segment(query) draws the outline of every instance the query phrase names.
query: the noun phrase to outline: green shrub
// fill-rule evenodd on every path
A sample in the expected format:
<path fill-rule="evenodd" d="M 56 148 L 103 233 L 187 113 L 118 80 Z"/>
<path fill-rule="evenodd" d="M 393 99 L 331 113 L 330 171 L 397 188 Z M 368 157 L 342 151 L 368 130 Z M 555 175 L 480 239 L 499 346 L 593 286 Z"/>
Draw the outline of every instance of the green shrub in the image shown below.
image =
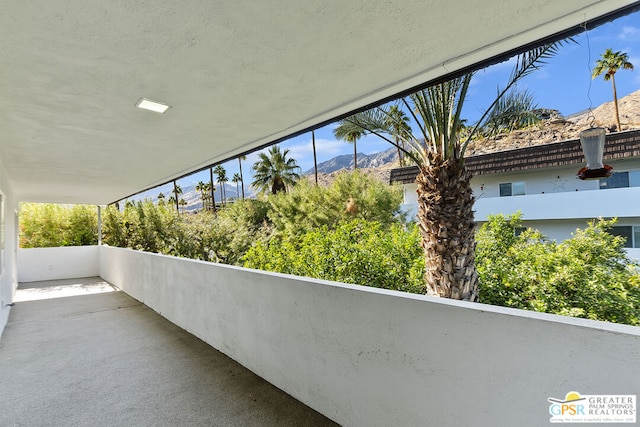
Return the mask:
<path fill-rule="evenodd" d="M 154 205 L 150 200 L 133 203 L 128 203 L 122 211 L 111 206 L 106 210 L 104 218 L 104 244 L 195 259 L 233 264 L 237 264 L 246 251 L 257 239 L 266 234 L 265 229 L 267 202 L 252 200 L 238 201 L 221 209 L 215 214 L 208 211 L 178 214 L 173 207 L 165 204 Z"/>
<path fill-rule="evenodd" d="M 19 225 L 20 231 L 20 248 L 93 245 L 97 244 L 97 207 L 87 205 L 66 205 L 54 204 L 22 203 L 20 207 Z"/>
<path fill-rule="evenodd" d="M 178 215 L 171 207 L 163 205 L 156 206 L 148 200 L 135 203 L 127 203 L 122 211 L 110 205 L 105 211 L 103 223 L 103 241 L 106 245 L 125 247 L 152 252 L 167 253 L 171 250 L 172 236 L 178 227 Z"/>
<path fill-rule="evenodd" d="M 268 217 L 274 228 L 274 232 L 282 239 L 294 238 L 319 227 L 326 226 L 332 229 L 342 222 L 357 219 L 376 221 L 385 225 L 400 222 L 404 219 L 399 216 L 403 196 L 400 186 L 390 186 L 365 173 L 356 171 L 339 173 L 330 186 L 326 188 L 312 185 L 306 180 L 299 182 L 290 192 L 272 195 L 267 198 L 269 206 Z"/>
<path fill-rule="evenodd" d="M 637 264 L 629 260 L 623 248 L 623 239 L 612 235 L 608 232 L 615 221 L 596 220 L 586 228 L 576 230 L 573 237 L 559 244 L 548 240 L 538 232 L 530 229 L 516 237 L 513 230 L 521 225 L 521 215 L 514 215 L 509 217 L 495 216 L 482 226 L 477 235 L 477 253 L 476 262 L 480 283 L 480 300 L 485 303 L 599 320 L 636 325 L 640 324 L 640 275 Z"/>
<path fill-rule="evenodd" d="M 274 238 L 267 242 L 259 242 L 250 248 L 244 258 L 244 266 L 246 267 L 342 282 L 417 293 L 424 293 L 423 277 L 424 273 L 424 261 L 419 243 L 418 227 L 412 226 L 406 232 L 402 225 L 396 224 L 386 227 L 378 223 L 359 219 L 341 223 L 334 229 L 325 225 L 315 230 L 306 232 L 295 239 L 285 240 Z"/>

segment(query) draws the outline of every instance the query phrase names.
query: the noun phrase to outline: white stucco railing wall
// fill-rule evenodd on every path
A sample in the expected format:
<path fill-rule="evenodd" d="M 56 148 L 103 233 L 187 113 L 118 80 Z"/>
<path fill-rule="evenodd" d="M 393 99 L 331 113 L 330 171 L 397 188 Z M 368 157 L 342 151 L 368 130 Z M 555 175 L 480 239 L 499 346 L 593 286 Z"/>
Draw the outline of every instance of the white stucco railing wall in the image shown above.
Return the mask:
<path fill-rule="evenodd" d="M 298 399 L 344 426 L 504 425 L 539 426 L 549 423 L 549 396 L 562 399 L 570 390 L 585 394 L 640 394 L 640 328 L 427 297 L 277 274 L 108 247 L 100 247 L 100 276 Z"/>
<path fill-rule="evenodd" d="M 546 194 L 539 194 L 505 197 L 478 198 L 474 204 L 476 221 L 486 221 L 489 215 L 502 214 L 506 215 L 521 211 L 525 220 L 558 219 L 590 218 L 605 217 L 640 217 L 640 205 L 631 201 L 640 200 L 640 187 L 633 188 L 627 188 Z"/>
<path fill-rule="evenodd" d="M 28 282 L 98 276 L 100 272 L 99 263 L 99 246 L 75 246 L 73 247 L 35 248 L 27 248 L 19 249 L 18 254 L 18 282 Z"/>

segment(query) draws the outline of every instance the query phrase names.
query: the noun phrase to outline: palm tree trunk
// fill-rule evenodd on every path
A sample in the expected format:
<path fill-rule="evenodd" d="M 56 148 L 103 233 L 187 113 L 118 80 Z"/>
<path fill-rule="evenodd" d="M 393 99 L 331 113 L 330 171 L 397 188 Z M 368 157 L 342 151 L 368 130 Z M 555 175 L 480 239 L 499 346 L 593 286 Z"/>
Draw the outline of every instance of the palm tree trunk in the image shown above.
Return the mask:
<path fill-rule="evenodd" d="M 212 209 L 215 214 L 216 211 L 216 207 L 214 194 L 215 192 L 215 185 L 213 179 L 213 169 L 211 166 L 210 171 L 210 181 L 211 185 L 210 187 L 211 199 L 211 203 Z"/>
<path fill-rule="evenodd" d="M 478 301 L 477 273 L 475 267 L 475 249 L 473 204 L 474 200 L 470 184 L 471 175 L 460 160 L 443 160 L 439 153 L 428 153 L 429 162 L 422 165 L 416 179 L 418 199 L 418 216 L 422 247 L 425 253 L 426 265 L 425 281 L 428 295 L 471 301 Z"/>
<path fill-rule="evenodd" d="M 315 135 L 313 130 L 311 131 L 312 139 L 312 145 L 313 151 L 314 165 L 315 181 L 316 187 L 318 184 L 318 175 L 317 162 L 317 158 L 315 140 Z"/>
<path fill-rule="evenodd" d="M 245 198 L 244 179 L 243 180 L 242 164 L 241 159 L 242 158 L 238 158 L 239 164 L 239 170 L 241 181 L 242 199 L 243 201 Z"/>
<path fill-rule="evenodd" d="M 353 142 L 354 150 L 354 170 L 358 169 L 357 168 L 357 146 L 355 138 Z"/>
<path fill-rule="evenodd" d="M 614 103 L 616 119 L 617 128 L 617 132 L 621 132 L 622 131 L 619 117 L 617 94 L 614 75 L 612 73 L 611 78 L 612 85 L 613 91 Z"/>
<path fill-rule="evenodd" d="M 179 203 L 178 198 L 179 200 L 178 194 L 176 181 L 174 180 L 173 182 L 174 188 L 175 202 L 176 210 L 180 213 L 179 207 Z"/>

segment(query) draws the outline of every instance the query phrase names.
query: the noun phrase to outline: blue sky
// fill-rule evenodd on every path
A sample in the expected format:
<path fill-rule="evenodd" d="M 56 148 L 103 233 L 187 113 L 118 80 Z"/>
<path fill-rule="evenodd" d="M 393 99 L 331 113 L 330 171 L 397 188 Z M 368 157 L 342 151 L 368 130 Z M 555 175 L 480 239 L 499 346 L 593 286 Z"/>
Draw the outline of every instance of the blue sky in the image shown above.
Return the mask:
<path fill-rule="evenodd" d="M 599 78 L 591 80 L 591 69 L 601 54 L 608 48 L 627 53 L 636 70 L 620 70 L 615 78 L 619 98 L 640 89 L 640 12 L 616 20 L 574 38 L 576 43 L 570 43 L 561 48 L 558 54 L 539 70 L 526 77 L 518 84 L 518 88 L 525 88 L 533 95 L 539 107 L 559 110 L 565 116 L 585 110 L 590 107 L 590 99 L 593 108 L 612 100 L 611 83 Z M 508 61 L 477 72 L 472 81 L 462 115 L 471 123 L 476 122 L 495 97 L 497 86 L 506 83 L 511 71 L 512 62 Z M 334 139 L 332 131 L 335 125 L 329 125 L 315 131 L 318 162 L 322 162 L 342 154 L 352 154 L 353 150 L 351 144 Z M 310 133 L 289 140 L 280 144 L 284 148 L 288 148 L 304 172 L 314 166 Z M 386 150 L 391 146 L 373 135 L 357 141 L 358 151 L 367 154 Z M 205 172 L 181 179 L 178 183 L 183 187 L 193 185 L 199 181 L 209 182 L 209 173 Z M 258 154 L 253 152 L 243 164 L 246 186 L 251 182 L 250 173 Z M 223 164 L 230 179 L 238 170 L 237 159 Z M 161 188 L 147 192 L 154 195 L 161 191 L 167 194 L 172 186 L 166 185 Z"/>

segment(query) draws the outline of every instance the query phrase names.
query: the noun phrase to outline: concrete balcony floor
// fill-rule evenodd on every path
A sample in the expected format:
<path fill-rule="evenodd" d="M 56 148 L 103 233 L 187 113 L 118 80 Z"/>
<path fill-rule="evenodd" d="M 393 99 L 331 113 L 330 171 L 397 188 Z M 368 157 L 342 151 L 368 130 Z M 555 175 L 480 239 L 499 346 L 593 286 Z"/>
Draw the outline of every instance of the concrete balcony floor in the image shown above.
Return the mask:
<path fill-rule="evenodd" d="M 98 278 L 21 284 L 6 328 L 0 341 L 0 374 L 4 383 L 0 390 L 0 424 L 10 426 L 331 426 L 336 424 L 270 384 L 197 338 L 174 325 L 150 309 Z"/>

